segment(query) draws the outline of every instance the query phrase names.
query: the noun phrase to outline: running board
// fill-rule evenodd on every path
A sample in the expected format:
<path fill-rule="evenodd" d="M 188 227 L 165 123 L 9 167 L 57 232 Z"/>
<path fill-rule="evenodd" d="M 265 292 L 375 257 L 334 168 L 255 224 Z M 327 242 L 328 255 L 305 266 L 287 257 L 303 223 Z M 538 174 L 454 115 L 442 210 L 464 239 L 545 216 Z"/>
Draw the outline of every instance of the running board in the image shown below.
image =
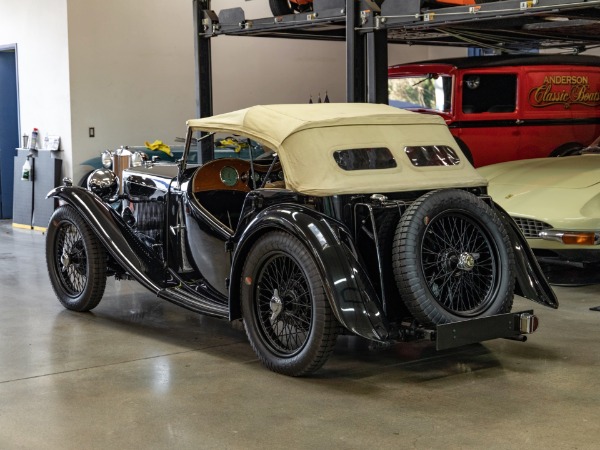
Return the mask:
<path fill-rule="evenodd" d="M 158 296 L 172 303 L 190 310 L 206 315 L 221 318 L 229 318 L 229 310 L 228 305 L 218 302 L 212 300 L 207 297 L 196 294 L 193 295 L 187 291 L 180 287 L 169 287 L 158 292 Z"/>
<path fill-rule="evenodd" d="M 538 323 L 538 318 L 533 314 L 533 310 L 508 313 L 486 317 L 440 325 L 437 325 L 435 332 L 432 333 L 431 337 L 436 343 L 437 350 L 443 350 L 462 346 L 492 339 L 503 338 L 524 341 L 526 340 L 526 334 L 532 333 L 537 329 Z"/>

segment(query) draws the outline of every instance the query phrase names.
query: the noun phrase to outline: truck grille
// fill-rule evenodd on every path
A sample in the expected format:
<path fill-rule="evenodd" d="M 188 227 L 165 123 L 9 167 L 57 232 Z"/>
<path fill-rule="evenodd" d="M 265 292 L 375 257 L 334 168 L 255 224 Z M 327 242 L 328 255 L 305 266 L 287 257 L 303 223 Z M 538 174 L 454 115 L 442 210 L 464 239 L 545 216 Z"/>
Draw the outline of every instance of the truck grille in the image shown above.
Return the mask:
<path fill-rule="evenodd" d="M 512 217 L 517 224 L 526 238 L 539 238 L 539 232 L 544 229 L 551 228 L 553 227 L 550 224 L 537 220 L 518 217 Z"/>

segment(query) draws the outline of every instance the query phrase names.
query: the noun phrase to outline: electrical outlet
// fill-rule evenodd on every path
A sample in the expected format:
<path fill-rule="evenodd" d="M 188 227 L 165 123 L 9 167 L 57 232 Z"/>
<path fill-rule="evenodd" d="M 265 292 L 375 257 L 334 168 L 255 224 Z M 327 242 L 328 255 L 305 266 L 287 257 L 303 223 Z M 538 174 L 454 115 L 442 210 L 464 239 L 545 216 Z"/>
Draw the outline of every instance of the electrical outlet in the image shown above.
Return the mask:
<path fill-rule="evenodd" d="M 95 136 L 95 128 L 93 127 L 89 127 L 89 136 L 90 138 L 94 138 Z"/>

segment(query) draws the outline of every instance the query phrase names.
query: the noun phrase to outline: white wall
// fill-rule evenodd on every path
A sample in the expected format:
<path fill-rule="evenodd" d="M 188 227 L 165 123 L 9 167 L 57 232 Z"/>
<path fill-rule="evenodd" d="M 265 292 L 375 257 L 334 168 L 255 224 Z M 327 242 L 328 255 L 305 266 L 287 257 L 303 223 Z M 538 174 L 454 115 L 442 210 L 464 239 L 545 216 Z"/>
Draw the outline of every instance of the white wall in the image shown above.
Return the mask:
<path fill-rule="evenodd" d="M 435 47 L 394 44 L 388 46 L 388 61 L 389 65 L 436 59 L 446 58 L 463 57 L 467 56 L 467 48 L 439 47 Z"/>
<path fill-rule="evenodd" d="M 324 99 L 326 90 L 332 102 L 345 100 L 345 43 L 272 38 L 220 36 L 212 40 L 213 70 L 213 90 L 214 112 L 219 113 L 258 104 L 291 103 L 308 103 L 310 95 L 316 103 L 319 92 Z M 244 10 L 247 20 L 272 16 L 267 0 L 242 1 L 238 0 L 217 0 L 212 2 L 212 7 L 217 13 L 222 9 L 241 6 Z"/>
<path fill-rule="evenodd" d="M 61 135 L 63 147 L 66 160 L 70 160 L 72 147 L 70 130 L 69 85 L 69 64 L 66 7 L 66 0 L 0 0 L 0 46 L 17 44 L 17 61 L 21 135 L 26 132 L 29 136 L 34 127 L 39 128 L 42 137 L 45 133 Z"/>
<path fill-rule="evenodd" d="M 159 139 L 170 145 L 176 136 L 185 136 L 185 121 L 195 116 L 195 84 L 192 0 L 68 0 L 68 14 L 71 90 L 72 131 L 74 152 L 73 158 L 74 180 L 79 180 L 85 169 L 79 165 L 85 160 L 97 156 L 106 148 L 115 149 L 122 145 L 139 145 Z M 88 127 L 95 127 L 96 138 L 88 137 Z"/>
<path fill-rule="evenodd" d="M 346 55 L 345 42 L 334 42 L 270 38 L 220 36 L 212 40 L 214 100 L 214 112 L 218 113 L 256 104 L 275 103 L 307 103 L 310 96 L 316 101 L 319 93 L 324 97 L 326 90 L 331 101 L 344 102 L 346 98 Z M 466 49 L 442 48 L 433 48 L 422 46 L 390 45 L 388 55 L 390 64 L 445 57 L 466 56 Z M 240 6 L 245 10 L 246 20 L 272 16 L 266 0 L 242 1 L 237 0 L 218 0 L 211 3 L 217 13 L 222 9 Z"/>
<path fill-rule="evenodd" d="M 269 38 L 220 36 L 213 40 L 212 47 L 213 60 L 214 112 L 219 113 L 256 104 L 279 103 L 307 103 L 310 96 L 316 101 L 319 94 L 324 98 L 326 91 L 331 102 L 346 102 L 346 53 L 345 42 L 333 42 Z M 390 45 L 388 53 L 389 64 L 448 57 L 466 56 L 466 49 L 446 48 L 434 48 L 422 46 Z"/>

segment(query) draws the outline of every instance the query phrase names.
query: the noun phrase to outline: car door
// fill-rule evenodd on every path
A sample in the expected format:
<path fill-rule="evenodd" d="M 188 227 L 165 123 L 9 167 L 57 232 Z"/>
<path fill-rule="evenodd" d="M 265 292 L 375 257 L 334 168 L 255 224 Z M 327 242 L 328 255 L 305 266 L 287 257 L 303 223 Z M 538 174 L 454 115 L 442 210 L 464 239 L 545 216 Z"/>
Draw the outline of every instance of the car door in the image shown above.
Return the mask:
<path fill-rule="evenodd" d="M 218 133 L 215 137 L 215 154 L 218 158 L 203 165 L 194 172 L 184 192 L 184 204 L 182 221 L 184 225 L 190 262 L 213 288 L 223 295 L 227 295 L 231 262 L 231 246 L 230 241 L 236 230 L 247 194 L 257 185 L 262 176 L 251 168 L 255 159 L 264 153 L 264 149 L 259 145 L 240 136 L 220 136 Z"/>

